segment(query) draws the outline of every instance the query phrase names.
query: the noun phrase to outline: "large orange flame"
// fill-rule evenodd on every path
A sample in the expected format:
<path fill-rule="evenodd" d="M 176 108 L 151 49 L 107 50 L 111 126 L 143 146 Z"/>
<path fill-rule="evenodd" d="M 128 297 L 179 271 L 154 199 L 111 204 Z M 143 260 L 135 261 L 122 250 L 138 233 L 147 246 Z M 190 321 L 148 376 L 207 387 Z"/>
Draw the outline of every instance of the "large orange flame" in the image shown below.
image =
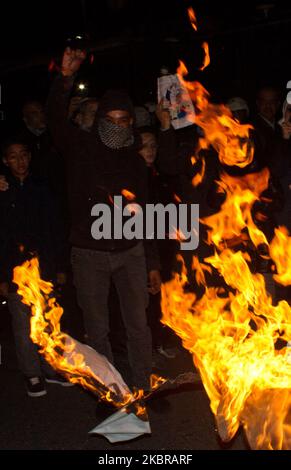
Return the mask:
<path fill-rule="evenodd" d="M 268 186 L 269 170 L 265 168 L 261 172 L 239 177 L 233 177 L 222 173 L 217 189 L 226 196 L 220 212 L 201 220 L 208 228 L 208 243 L 216 248 L 214 254 L 201 262 L 195 256 L 192 265 L 197 283 L 205 286 L 205 294 L 200 298 L 190 292 L 186 270 L 183 265 L 181 274 L 175 274 L 173 279 L 162 287 L 162 300 L 163 322 L 173 329 L 182 339 L 184 347 L 190 351 L 199 370 L 206 390 L 211 400 L 211 408 L 216 417 L 219 433 L 223 440 L 230 440 L 242 423 L 250 443 L 254 448 L 267 449 L 291 448 L 291 364 L 286 359 L 286 344 L 291 338 L 291 309 L 286 301 L 280 301 L 275 307 L 266 289 L 263 275 L 252 273 L 249 265 L 250 255 L 246 252 L 234 252 L 229 248 L 237 243 L 269 246 L 269 258 L 274 260 L 277 270 L 274 279 L 285 286 L 291 284 L 291 238 L 285 228 L 276 229 L 274 240 L 269 245 L 265 235 L 255 224 L 252 214 L 253 205 Z M 251 160 L 247 153 L 243 154 L 239 139 L 245 130 L 228 115 L 221 114 L 222 108 L 207 104 L 207 95 L 201 87 L 192 85 L 193 90 L 202 91 L 201 105 L 205 135 L 200 146 L 209 148 L 210 142 L 220 153 L 220 159 L 225 163 L 245 164 Z M 228 286 L 224 288 L 207 287 L 205 272 L 211 274 L 214 267 Z M 229 137 L 224 141 L 221 123 L 229 124 Z M 284 398 L 283 404 L 275 403 L 279 396 Z M 227 147 L 228 143 L 232 146 L 229 153 Z M 284 346 L 279 349 L 279 339 Z M 228 154 L 235 158 L 227 160 Z M 197 118 L 201 123 L 201 115 Z"/>
<path fill-rule="evenodd" d="M 200 373 L 206 390 L 211 401 L 211 408 L 216 417 L 219 432 L 222 439 L 228 441 L 233 437 L 241 423 L 245 427 L 249 441 L 255 448 L 291 448 L 290 406 L 291 402 L 291 365 L 286 359 L 286 347 L 278 350 L 276 345 L 278 340 L 287 342 L 291 336 L 291 309 L 286 301 L 279 302 L 277 306 L 273 306 L 271 296 L 266 292 L 263 274 L 252 274 L 248 265 L 249 257 L 240 251 L 236 253 L 229 249 L 224 249 L 220 254 L 216 253 L 204 261 L 217 270 L 230 288 L 226 289 L 205 286 L 205 294 L 199 299 L 192 293 L 184 290 L 188 282 L 186 271 L 183 266 L 181 274 L 176 273 L 173 279 L 162 287 L 162 305 L 163 317 L 162 322 L 170 327 L 182 338 L 184 347 L 193 354 L 194 362 Z M 285 397 L 285 403 L 270 409 L 265 406 L 266 396 L 272 401 L 278 392 Z M 205 284 L 204 270 L 210 268 L 206 265 L 201 267 L 196 259 L 193 264 L 198 281 Z M 276 422 L 272 436 L 264 434 L 266 422 L 272 423 Z M 285 410 L 278 417 L 278 410 Z M 255 413 L 253 402 L 257 406 Z M 280 445 L 276 444 L 279 436 Z"/>
<path fill-rule="evenodd" d="M 261 198 L 264 190 L 268 187 L 269 173 L 267 168 L 260 172 L 240 177 L 232 177 L 223 173 L 217 183 L 219 192 L 225 195 L 220 212 L 201 220 L 208 228 L 208 242 L 213 248 L 213 255 L 201 261 L 194 255 L 192 266 L 197 284 L 204 286 L 204 294 L 198 298 L 193 285 L 193 292 L 189 291 L 188 275 L 182 257 L 177 256 L 181 263 L 181 272 L 173 274 L 173 279 L 162 286 L 162 322 L 174 330 L 181 338 L 184 346 L 193 356 L 194 363 L 199 370 L 215 416 L 220 437 L 225 441 L 232 440 L 241 424 L 244 429 L 250 446 L 255 449 L 291 449 L 291 365 L 288 343 L 291 339 L 291 306 L 283 299 L 275 305 L 271 296 L 267 291 L 263 274 L 251 272 L 251 254 L 256 247 L 264 246 L 266 256 L 273 260 L 276 270 L 273 277 L 279 283 L 286 286 L 291 284 L 291 238 L 286 228 L 276 229 L 274 238 L 269 245 L 264 233 L 256 226 L 252 213 L 256 201 Z M 249 136 L 250 125 L 242 125 L 232 117 L 231 112 L 223 105 L 215 105 L 209 102 L 209 94 L 200 83 L 184 81 L 188 71 L 182 61 L 177 72 L 183 85 L 187 88 L 197 111 L 194 122 L 203 130 L 204 136 L 200 138 L 195 156 L 191 159 L 194 166 L 201 157 L 201 151 L 213 147 L 217 152 L 220 162 L 225 165 L 246 167 L 253 159 L 253 148 Z M 224 281 L 224 287 L 208 287 L 207 280 L 215 271 Z M 235 245 L 244 246 L 244 250 L 232 251 Z M 263 214 L 256 214 L 255 220 L 264 220 Z M 199 175 L 193 183 L 201 182 L 203 178 Z"/>

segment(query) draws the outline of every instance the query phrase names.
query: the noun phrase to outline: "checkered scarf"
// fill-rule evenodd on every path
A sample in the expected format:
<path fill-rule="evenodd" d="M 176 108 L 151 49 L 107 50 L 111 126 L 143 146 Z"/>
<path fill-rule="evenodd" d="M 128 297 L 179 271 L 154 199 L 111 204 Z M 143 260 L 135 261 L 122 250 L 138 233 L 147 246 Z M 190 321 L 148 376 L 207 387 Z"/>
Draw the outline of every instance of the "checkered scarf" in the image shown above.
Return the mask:
<path fill-rule="evenodd" d="M 132 127 L 124 128 L 117 125 L 113 123 L 105 118 L 100 118 L 98 122 L 98 131 L 101 141 L 108 147 L 112 149 L 120 149 L 124 147 L 128 147 L 134 143 L 134 139 Z"/>

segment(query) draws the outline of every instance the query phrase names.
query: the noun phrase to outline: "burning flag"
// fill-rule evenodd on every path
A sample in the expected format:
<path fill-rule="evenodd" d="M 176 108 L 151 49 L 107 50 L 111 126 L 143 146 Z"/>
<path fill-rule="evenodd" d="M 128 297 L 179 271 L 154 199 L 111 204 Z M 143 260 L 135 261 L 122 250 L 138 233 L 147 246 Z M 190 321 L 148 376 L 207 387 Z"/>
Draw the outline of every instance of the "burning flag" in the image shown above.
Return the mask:
<path fill-rule="evenodd" d="M 91 392 L 101 400 L 111 403 L 118 411 L 94 428 L 90 433 L 103 435 L 111 442 L 119 442 L 133 439 L 141 435 L 151 433 L 151 429 L 144 402 L 152 397 L 160 390 L 179 386 L 184 383 L 194 383 L 201 381 L 198 376 L 191 373 L 179 375 L 176 379 L 168 380 L 156 375 L 151 374 L 151 391 L 145 394 L 143 390 L 138 390 L 133 393 L 125 383 L 119 373 L 109 361 L 90 347 L 77 341 L 60 330 L 60 321 L 63 311 L 51 295 L 53 286 L 50 282 L 43 281 L 40 277 L 38 259 L 33 259 L 14 269 L 14 281 L 19 285 L 18 292 L 22 297 L 22 301 L 31 308 L 31 340 L 40 347 L 40 352 L 51 366 L 74 384 L 78 384 Z"/>
<path fill-rule="evenodd" d="M 40 352 L 51 366 L 71 382 L 80 385 L 90 391 L 101 400 L 105 400 L 122 411 L 118 414 L 118 425 L 113 416 L 110 429 L 106 428 L 103 434 L 108 438 L 109 429 L 115 436 L 115 440 L 127 440 L 142 434 L 150 432 L 150 428 L 145 407 L 140 403 L 143 396 L 143 390 L 132 393 L 118 372 L 106 358 L 88 346 L 77 341 L 60 330 L 60 320 L 63 310 L 51 296 L 53 285 L 40 279 L 38 260 L 35 258 L 30 261 L 26 261 L 23 265 L 14 268 L 14 280 L 19 286 L 18 292 L 22 297 L 22 301 L 31 308 L 31 340 L 40 347 Z M 158 377 L 153 377 L 153 387 L 157 387 L 166 380 Z M 131 404 L 130 412 L 126 407 Z M 119 431 L 122 424 L 123 432 Z M 116 431 L 115 423 L 119 430 Z"/>

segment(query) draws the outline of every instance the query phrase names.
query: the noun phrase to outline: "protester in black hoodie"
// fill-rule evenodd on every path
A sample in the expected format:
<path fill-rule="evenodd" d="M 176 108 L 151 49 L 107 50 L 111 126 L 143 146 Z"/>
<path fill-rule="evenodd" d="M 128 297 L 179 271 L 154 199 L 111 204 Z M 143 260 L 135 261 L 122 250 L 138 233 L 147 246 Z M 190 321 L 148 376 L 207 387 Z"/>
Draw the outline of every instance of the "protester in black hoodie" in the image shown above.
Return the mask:
<path fill-rule="evenodd" d="M 108 298 L 111 279 L 115 285 L 119 298 L 123 318 L 127 334 L 129 359 L 132 371 L 132 382 L 134 386 L 148 389 L 151 366 L 151 339 L 145 312 L 148 300 L 146 263 L 143 243 L 135 239 L 129 240 L 124 238 L 94 239 L 91 233 L 92 219 L 92 207 L 98 203 L 114 206 L 113 196 L 120 195 L 124 189 L 134 194 L 135 201 L 142 206 L 146 203 L 147 193 L 147 172 L 143 159 L 138 154 L 138 143 L 133 132 L 133 123 L 134 109 L 128 96 L 124 93 L 116 91 L 107 92 L 99 103 L 96 121 L 90 133 L 74 127 L 67 119 L 67 108 L 75 74 L 86 55 L 81 51 L 74 51 L 67 47 L 64 54 L 62 65 L 62 73 L 56 80 L 52 88 L 48 103 L 48 122 L 55 143 L 66 160 L 71 222 L 72 263 L 78 299 L 84 314 L 85 327 L 89 344 L 113 362 L 113 357 L 108 337 L 109 329 Z M 148 272 L 157 269 L 156 261 L 151 256 L 147 256 Z"/>
<path fill-rule="evenodd" d="M 257 113 L 253 120 L 256 157 L 261 166 L 269 166 L 277 177 L 280 170 L 280 157 L 278 160 L 280 146 L 282 142 L 281 128 L 276 121 L 276 117 L 280 106 L 280 96 L 279 92 L 276 88 L 265 86 L 258 91 L 256 103 L 257 107 Z"/>

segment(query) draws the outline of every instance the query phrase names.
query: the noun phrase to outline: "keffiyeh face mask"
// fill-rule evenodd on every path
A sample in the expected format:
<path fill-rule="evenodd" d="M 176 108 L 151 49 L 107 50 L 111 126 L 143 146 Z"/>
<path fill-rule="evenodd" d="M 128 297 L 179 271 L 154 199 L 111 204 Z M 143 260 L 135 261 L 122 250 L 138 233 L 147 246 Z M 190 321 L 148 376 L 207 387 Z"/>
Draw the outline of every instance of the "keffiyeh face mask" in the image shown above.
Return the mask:
<path fill-rule="evenodd" d="M 100 118 L 98 125 L 98 131 L 101 141 L 108 147 L 112 149 L 118 149 L 132 145 L 134 141 L 133 131 L 131 126 L 125 128 L 117 125 L 105 118 Z"/>

